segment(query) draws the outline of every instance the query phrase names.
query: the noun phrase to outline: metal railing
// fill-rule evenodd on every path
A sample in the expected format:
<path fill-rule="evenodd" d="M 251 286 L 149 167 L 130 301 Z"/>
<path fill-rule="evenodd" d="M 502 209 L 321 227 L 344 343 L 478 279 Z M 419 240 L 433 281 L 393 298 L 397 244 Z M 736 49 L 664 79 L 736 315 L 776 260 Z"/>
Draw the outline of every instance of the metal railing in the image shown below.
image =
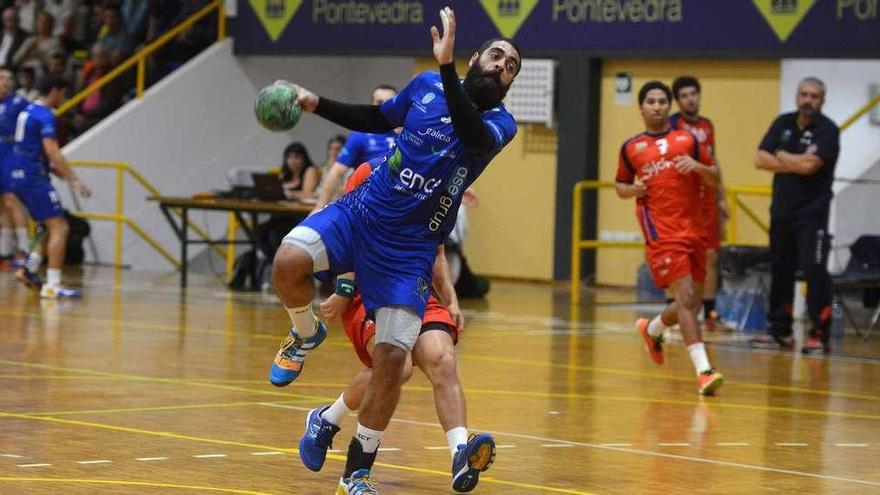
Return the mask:
<path fill-rule="evenodd" d="M 97 90 L 119 77 L 128 70 L 137 64 L 136 93 L 136 98 L 142 98 L 145 88 L 147 59 L 171 41 L 205 17 L 216 11 L 218 18 L 217 42 L 223 41 L 225 37 L 225 9 L 223 0 L 213 0 L 186 20 L 182 22 L 146 46 L 96 81 L 84 88 L 57 109 L 54 113 L 59 116 L 64 114 L 80 104 L 88 95 Z"/>
<path fill-rule="evenodd" d="M 124 183 L 125 173 L 129 175 L 153 196 L 160 195 L 159 191 L 136 170 L 127 164 L 122 162 L 80 161 L 71 161 L 70 166 L 78 168 L 111 169 L 116 171 L 116 183 L 115 212 L 109 213 L 76 211 L 77 216 L 89 219 L 108 221 L 113 221 L 116 225 L 114 240 L 114 266 L 122 267 L 122 250 L 124 226 L 128 226 L 164 258 L 176 268 L 180 269 L 181 263 L 139 225 L 124 213 Z M 202 238 L 206 240 L 210 239 L 209 235 L 199 226 L 188 221 L 189 228 Z M 218 246 L 211 246 L 221 256 L 226 256 L 226 252 Z M 179 210 L 171 209 L 175 214 L 180 215 Z"/>

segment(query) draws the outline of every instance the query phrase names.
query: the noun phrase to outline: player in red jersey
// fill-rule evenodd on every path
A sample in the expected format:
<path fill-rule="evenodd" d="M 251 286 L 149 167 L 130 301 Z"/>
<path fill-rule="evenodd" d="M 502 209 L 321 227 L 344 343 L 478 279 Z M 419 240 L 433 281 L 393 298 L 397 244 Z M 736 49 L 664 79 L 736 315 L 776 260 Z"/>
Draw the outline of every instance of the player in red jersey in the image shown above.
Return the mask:
<path fill-rule="evenodd" d="M 405 365 L 402 380 L 407 382 L 414 366 L 420 367 L 434 388 L 435 407 L 453 457 L 453 489 L 458 492 L 468 492 L 474 489 L 479 480 L 479 474 L 491 467 L 495 456 L 494 439 L 487 433 L 469 436 L 466 424 L 466 404 L 457 370 L 454 349 L 464 322 L 447 264 L 445 254 L 441 244 L 434 264 L 433 281 L 437 296 L 431 294 L 422 322 L 421 332 Z M 327 322 L 341 318 L 346 333 L 364 367 L 333 404 L 312 409 L 307 416 L 305 432 L 299 443 L 300 458 L 306 467 L 316 472 L 321 469 L 334 436 L 339 431 L 342 418 L 359 409 L 372 373 L 376 327 L 354 285 L 354 272 L 338 277 L 336 292 L 319 305 Z M 346 184 L 345 193 L 350 192 L 366 180 L 372 171 L 369 163 L 363 163 L 352 175 Z"/>
<path fill-rule="evenodd" d="M 706 231 L 706 280 L 703 293 L 703 316 L 704 328 L 712 331 L 721 327 L 715 307 L 715 299 L 718 287 L 718 259 L 724 223 L 730 215 L 722 183 L 721 171 L 717 161 L 715 135 L 714 127 L 711 120 L 699 114 L 701 98 L 701 87 L 698 80 L 691 76 L 682 76 L 675 79 L 672 86 L 673 95 L 681 111 L 669 117 L 671 129 L 683 129 L 691 132 L 709 152 L 718 168 L 719 180 L 717 187 L 702 187 L 701 200 Z"/>
<path fill-rule="evenodd" d="M 616 182 L 617 195 L 622 198 L 637 198 L 637 217 L 646 241 L 647 260 L 657 287 L 670 289 L 675 300 L 653 319 L 639 319 L 636 325 L 653 360 L 660 365 L 664 360 L 662 345 L 664 331 L 678 323 L 698 377 L 699 392 L 704 395 L 713 394 L 723 383 L 723 375 L 709 365 L 697 317 L 701 302 L 702 285 L 705 279 L 705 260 L 704 227 L 700 205 L 700 190 L 702 185 L 713 186 L 717 183 L 718 173 L 708 152 L 689 131 L 669 129 L 669 117 L 672 95 L 668 86 L 656 80 L 645 84 L 639 91 L 640 112 L 644 120 L 646 131 L 627 140 L 621 148 Z"/>

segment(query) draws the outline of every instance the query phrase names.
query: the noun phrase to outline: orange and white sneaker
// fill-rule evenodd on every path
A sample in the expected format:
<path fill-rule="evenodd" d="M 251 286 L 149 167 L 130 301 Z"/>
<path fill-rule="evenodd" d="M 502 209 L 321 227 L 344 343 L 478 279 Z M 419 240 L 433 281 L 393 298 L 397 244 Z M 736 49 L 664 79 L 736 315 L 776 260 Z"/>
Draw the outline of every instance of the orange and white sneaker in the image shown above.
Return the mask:
<path fill-rule="evenodd" d="M 698 375 L 699 394 L 704 395 L 712 395 L 724 384 L 724 376 L 714 368 L 712 368 L 703 372 Z"/>
<path fill-rule="evenodd" d="M 636 321 L 636 329 L 644 339 L 645 347 L 653 361 L 658 364 L 664 364 L 664 355 L 662 346 L 663 340 L 662 336 L 655 338 L 648 333 L 648 327 L 650 320 L 646 318 L 641 318 Z"/>

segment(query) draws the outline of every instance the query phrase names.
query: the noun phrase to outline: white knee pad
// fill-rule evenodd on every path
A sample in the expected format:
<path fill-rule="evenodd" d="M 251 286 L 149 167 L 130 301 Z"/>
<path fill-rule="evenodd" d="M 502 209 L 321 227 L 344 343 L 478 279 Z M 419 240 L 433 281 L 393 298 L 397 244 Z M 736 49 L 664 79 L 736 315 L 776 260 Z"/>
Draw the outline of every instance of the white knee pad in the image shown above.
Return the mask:
<path fill-rule="evenodd" d="M 309 254 L 313 261 L 313 272 L 329 271 L 329 261 L 325 244 L 322 240 L 320 234 L 315 230 L 309 227 L 303 226 L 296 226 L 283 238 L 282 243 L 287 243 L 302 248 Z"/>
<path fill-rule="evenodd" d="M 422 320 L 415 311 L 410 308 L 401 306 L 387 307 L 378 309 L 375 316 L 376 329 L 375 344 L 384 343 L 393 345 L 409 352 L 413 349 L 420 332 Z"/>

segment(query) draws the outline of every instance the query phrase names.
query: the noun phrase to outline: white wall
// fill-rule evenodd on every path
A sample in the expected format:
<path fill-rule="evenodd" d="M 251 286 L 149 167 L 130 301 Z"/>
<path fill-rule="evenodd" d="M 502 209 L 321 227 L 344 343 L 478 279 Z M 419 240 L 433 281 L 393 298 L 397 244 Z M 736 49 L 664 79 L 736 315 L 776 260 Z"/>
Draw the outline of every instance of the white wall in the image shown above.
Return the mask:
<path fill-rule="evenodd" d="M 378 83 L 405 84 L 412 72 L 413 61 L 408 58 L 252 57 L 233 57 L 231 40 L 210 48 L 149 90 L 141 100 L 133 101 L 64 148 L 65 155 L 72 160 L 124 161 L 136 168 L 165 195 L 190 195 L 195 192 L 227 188 L 226 171 L 234 167 L 270 167 L 279 163 L 283 148 L 292 140 L 304 141 L 316 163 L 324 162 L 327 137 L 343 130 L 309 114 L 291 132 L 275 133 L 264 130 L 253 118 L 253 100 L 259 88 L 279 78 L 287 78 L 334 99 L 368 102 L 370 89 Z M 130 180 L 126 180 L 125 212 L 176 256 L 179 251 L 179 244 L 156 204 L 145 200 L 146 192 Z M 81 202 L 85 211 L 112 212 L 115 204 L 115 177 L 108 171 L 82 170 L 81 175 L 95 192 L 93 199 Z M 171 266 L 132 232 L 126 231 L 123 261 L 136 269 L 168 270 Z M 109 223 L 92 221 L 93 233 L 101 261 L 111 261 L 113 254 L 113 226 Z M 224 214 L 196 212 L 190 215 L 192 220 L 207 227 L 212 236 L 222 236 L 226 227 Z M 62 186 L 65 204 L 72 205 L 69 192 Z M 191 247 L 192 258 L 204 250 Z"/>
<path fill-rule="evenodd" d="M 880 83 L 880 60 L 783 59 L 780 87 L 780 103 L 782 112 L 795 111 L 796 84 L 804 77 L 815 76 L 826 82 L 827 92 L 824 113 L 839 125 L 869 100 L 869 83 Z M 835 255 L 831 257 L 831 270 L 836 271 L 842 269 L 848 259 L 847 247 L 860 235 L 869 233 L 880 234 L 880 223 L 875 212 L 880 211 L 880 186 L 851 184 L 838 181 L 835 185 L 835 194 L 830 229 L 834 235 Z M 880 174 L 880 125 L 871 125 L 866 114 L 841 135 L 841 152 L 835 172 L 836 178 L 878 178 Z"/>

